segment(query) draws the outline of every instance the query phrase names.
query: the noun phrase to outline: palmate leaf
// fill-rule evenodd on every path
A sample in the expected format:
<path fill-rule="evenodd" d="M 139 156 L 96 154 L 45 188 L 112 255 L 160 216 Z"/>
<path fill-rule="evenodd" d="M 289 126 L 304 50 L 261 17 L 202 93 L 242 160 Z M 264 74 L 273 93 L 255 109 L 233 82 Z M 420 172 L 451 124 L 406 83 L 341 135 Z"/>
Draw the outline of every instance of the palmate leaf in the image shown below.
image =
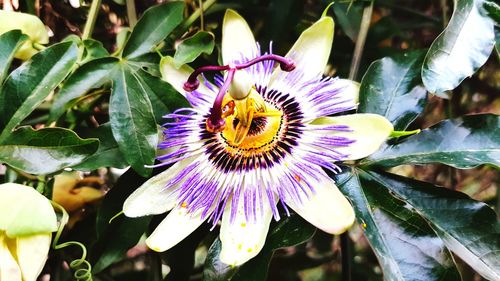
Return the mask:
<path fill-rule="evenodd" d="M 372 63 L 363 77 L 361 82 L 360 91 L 360 100 L 358 112 L 363 113 L 375 113 L 386 117 L 394 126 L 395 130 L 405 130 L 423 110 L 426 103 L 426 93 L 425 89 L 419 86 L 421 83 L 420 71 L 425 52 L 421 50 L 414 51 L 383 58 Z"/>
<path fill-rule="evenodd" d="M 9 135 L 0 145 L 0 161 L 13 167 L 29 173 L 38 174 L 50 174 L 78 164 L 91 155 L 95 153 L 99 145 L 98 139 L 82 139 L 72 131 L 68 129 L 58 128 L 46 128 L 38 130 L 34 130 L 30 127 L 21 127 Z"/>
<path fill-rule="evenodd" d="M 433 42 L 426 56 L 422 70 L 422 76 L 423 82 L 428 91 L 440 95 L 447 90 L 451 90 L 458 86 L 465 78 L 471 76 L 480 67 L 486 62 L 495 44 L 494 20 L 488 16 L 485 7 L 486 0 L 455 0 L 453 14 L 447 27 Z"/>
<path fill-rule="evenodd" d="M 151 57 L 148 53 L 166 37 L 182 20 L 183 2 L 173 2 L 155 6 L 147 10 L 137 24 L 125 46 L 121 58 L 107 57 L 91 60 L 80 67 L 65 83 L 55 101 L 50 113 L 49 121 L 55 121 L 70 108 L 72 101 L 81 97 L 91 90 L 108 84 L 112 86 L 109 109 L 112 135 L 125 159 L 141 176 L 148 176 L 151 170 L 144 165 L 153 165 L 158 139 L 157 123 L 161 121 L 162 116 L 180 107 L 188 106 L 186 99 L 176 92 L 165 82 L 147 72 L 142 68 L 150 65 Z M 152 54 L 156 59 L 158 55 Z"/>
<path fill-rule="evenodd" d="M 500 167 L 500 117 L 492 114 L 481 114 L 479 115 L 472 115 L 461 118 L 450 120 L 445 120 L 427 129 L 416 135 L 410 137 L 398 144 L 386 146 L 361 162 L 362 165 L 374 165 L 386 167 L 390 167 L 405 164 L 416 164 L 441 163 L 458 168 L 471 168 L 483 164 L 489 164 Z"/>
<path fill-rule="evenodd" d="M 443 243 L 426 221 L 417 213 L 406 207 L 406 203 L 391 195 L 387 188 L 374 181 L 364 172 L 360 170 L 344 171 L 344 173 L 335 177 L 340 188 L 352 202 L 355 209 L 357 221 L 362 227 L 366 236 L 378 258 L 384 274 L 384 280 L 424 280 L 429 281 L 433 280 L 448 281 L 460 280 L 460 276 L 449 251 L 445 248 Z"/>
<path fill-rule="evenodd" d="M 37 107 L 50 93 L 68 74 L 77 60 L 78 51 L 76 45 L 70 42 L 56 44 L 33 56 L 31 60 L 25 63 L 11 73 L 2 86 L 0 93 L 0 125 L 0 142 L 6 139 L 13 129 Z"/>
<path fill-rule="evenodd" d="M 497 219 L 495 212 L 486 204 L 472 200 L 465 194 L 411 179 L 386 173 L 380 173 L 371 171 L 366 178 L 377 183 L 373 185 L 383 186 L 396 196 L 405 202 L 413 210 L 426 219 L 447 247 L 485 278 L 489 280 L 500 280 L 500 260 L 498 256 L 500 252 L 500 224 Z"/>
<path fill-rule="evenodd" d="M 274 252 L 276 249 L 298 245 L 310 239 L 317 229 L 295 213 L 290 216 L 283 218 L 273 226 L 271 226 L 264 246 L 260 253 L 249 261 L 238 268 L 231 267 L 220 262 L 219 256 L 221 249 L 221 243 L 218 238 L 210 247 L 204 269 L 204 280 L 215 281 L 228 280 L 229 277 L 233 280 L 266 280 L 269 265 Z"/>

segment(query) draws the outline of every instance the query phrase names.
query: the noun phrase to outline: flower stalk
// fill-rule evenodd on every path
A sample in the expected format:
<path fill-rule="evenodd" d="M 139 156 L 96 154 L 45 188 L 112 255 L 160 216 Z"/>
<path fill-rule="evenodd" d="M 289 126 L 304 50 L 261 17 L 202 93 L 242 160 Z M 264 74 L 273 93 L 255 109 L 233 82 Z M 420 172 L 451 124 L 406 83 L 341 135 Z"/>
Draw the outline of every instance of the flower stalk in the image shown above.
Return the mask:
<path fill-rule="evenodd" d="M 93 0 L 89 11 L 87 19 L 82 36 L 82 40 L 88 39 L 91 38 L 97 18 L 100 6 L 101 6 L 101 0 Z"/>

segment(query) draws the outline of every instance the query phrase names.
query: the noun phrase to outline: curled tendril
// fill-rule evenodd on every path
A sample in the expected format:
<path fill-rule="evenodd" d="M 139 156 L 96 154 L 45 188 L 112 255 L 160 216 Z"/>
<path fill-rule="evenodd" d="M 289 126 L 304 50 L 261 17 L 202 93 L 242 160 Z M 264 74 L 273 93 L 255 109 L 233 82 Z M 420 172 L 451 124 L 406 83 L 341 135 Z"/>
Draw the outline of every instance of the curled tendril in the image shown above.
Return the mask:
<path fill-rule="evenodd" d="M 60 220 L 59 226 L 52 244 L 52 248 L 56 250 L 64 248 L 72 245 L 79 246 L 82 250 L 82 254 L 81 258 L 71 261 L 69 265 L 74 272 L 73 277 L 78 281 L 93 281 L 91 272 L 92 268 L 90 263 L 86 259 L 87 251 L 86 247 L 81 242 L 71 241 L 59 244 L 59 239 L 65 226 L 68 222 L 69 216 L 65 209 L 60 205 L 53 201 L 50 201 L 53 207 L 61 212 L 62 216 Z"/>

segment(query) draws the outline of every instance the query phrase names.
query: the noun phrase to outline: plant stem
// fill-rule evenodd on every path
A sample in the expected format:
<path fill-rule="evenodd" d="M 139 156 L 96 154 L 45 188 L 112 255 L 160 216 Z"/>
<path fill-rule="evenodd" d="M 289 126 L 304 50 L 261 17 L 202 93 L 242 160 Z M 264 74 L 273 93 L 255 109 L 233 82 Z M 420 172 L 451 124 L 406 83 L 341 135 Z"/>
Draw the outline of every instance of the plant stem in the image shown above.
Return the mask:
<path fill-rule="evenodd" d="M 341 247 L 342 271 L 342 281 L 351 281 L 351 255 L 350 242 L 348 232 L 346 232 L 340 235 Z"/>
<path fill-rule="evenodd" d="M 369 28 L 371 21 L 372 14 L 373 10 L 374 2 L 372 0 L 370 4 L 364 7 L 360 28 L 357 38 L 356 42 L 349 75 L 349 79 L 354 80 L 356 79 L 359 68 L 364 47 Z"/>
<path fill-rule="evenodd" d="M 195 22 L 198 18 L 202 16 L 203 12 L 201 11 L 207 11 L 207 9 L 211 7 L 216 1 L 217 0 L 207 0 L 182 23 L 179 29 L 180 32 L 185 32 L 189 26 L 191 26 L 193 22 Z"/>
<path fill-rule="evenodd" d="M 91 38 L 91 35 L 94 29 L 100 6 L 101 6 L 101 0 L 92 0 L 91 6 L 88 15 L 87 19 L 82 36 L 82 40 L 88 39 Z"/>
<path fill-rule="evenodd" d="M 135 0 L 128 0 L 126 1 L 127 15 L 129 23 L 129 27 L 132 28 L 136 25 L 137 21 L 137 17 L 135 4 Z"/>
<path fill-rule="evenodd" d="M 204 20 L 203 5 L 202 0 L 199 0 L 198 3 L 199 3 L 200 15 L 200 30 L 203 31 L 204 31 Z"/>

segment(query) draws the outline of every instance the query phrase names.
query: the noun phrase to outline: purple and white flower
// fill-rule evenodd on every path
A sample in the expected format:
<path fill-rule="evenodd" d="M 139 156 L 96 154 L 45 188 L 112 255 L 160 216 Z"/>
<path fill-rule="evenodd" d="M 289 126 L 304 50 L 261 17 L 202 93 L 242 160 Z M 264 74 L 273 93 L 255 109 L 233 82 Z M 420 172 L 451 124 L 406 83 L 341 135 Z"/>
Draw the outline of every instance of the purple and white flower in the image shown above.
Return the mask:
<path fill-rule="evenodd" d="M 339 172 L 336 162 L 363 158 L 376 151 L 392 132 L 393 127 L 384 117 L 373 114 L 355 114 L 330 117 L 335 114 L 355 109 L 357 105 L 358 85 L 352 81 L 323 76 L 333 41 L 334 24 L 331 17 L 323 17 L 302 33 L 287 55 L 283 57 L 271 53 L 263 55 L 245 20 L 233 10 L 227 10 L 223 21 L 222 56 L 224 66 L 207 66 L 194 71 L 185 65 L 177 70 L 171 57 L 163 58 L 161 65 L 163 79 L 171 84 L 188 99 L 193 108 L 180 109 L 166 116 L 164 140 L 159 147 L 170 152 L 157 157 L 165 165 L 174 164 L 159 175 L 153 177 L 136 190 L 124 203 L 124 215 L 135 217 L 170 212 L 147 239 L 148 246 L 155 251 L 165 251 L 177 244 L 207 220 L 215 226 L 221 220 L 220 238 L 222 243 L 221 261 L 230 265 L 240 265 L 257 255 L 263 247 L 271 219 L 280 220 L 279 207 L 287 214 L 292 210 L 323 231 L 333 234 L 339 234 L 347 230 L 354 222 L 353 208 L 324 170 Z M 214 85 L 203 78 L 202 71 L 223 71 L 225 76 L 216 76 Z"/>

